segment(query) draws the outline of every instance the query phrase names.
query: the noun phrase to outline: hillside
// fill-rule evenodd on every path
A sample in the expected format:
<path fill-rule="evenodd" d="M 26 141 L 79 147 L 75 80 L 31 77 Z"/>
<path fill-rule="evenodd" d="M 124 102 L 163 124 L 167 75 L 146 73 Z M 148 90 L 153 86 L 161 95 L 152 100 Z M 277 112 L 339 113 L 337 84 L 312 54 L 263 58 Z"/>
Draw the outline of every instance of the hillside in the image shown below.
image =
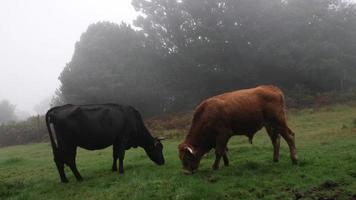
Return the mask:
<path fill-rule="evenodd" d="M 190 114 L 179 114 L 172 117 L 158 117 L 147 122 L 153 128 L 156 134 L 176 135 L 164 142 L 165 165 L 160 167 L 153 164 L 140 148 L 127 151 L 124 164 L 126 170 L 124 175 L 120 175 L 111 171 L 111 147 L 101 151 L 88 151 L 79 149 L 77 157 L 78 168 L 84 178 L 84 182 L 78 183 L 71 172 L 66 170 L 70 182 L 66 184 L 60 183 L 58 174 L 53 161 L 51 149 L 48 143 L 14 146 L 0 149 L 0 199 L 356 199 L 356 105 L 340 105 L 336 106 L 324 107 L 316 111 L 312 109 L 294 110 L 289 111 L 289 125 L 296 133 L 297 148 L 300 160 L 299 166 L 292 166 L 286 144 L 282 142 L 280 163 L 272 163 L 272 145 L 264 130 L 257 134 L 252 145 L 248 141 L 246 137 L 234 136 L 229 143 L 229 155 L 231 163 L 229 167 L 222 167 L 217 171 L 212 171 L 211 167 L 214 157 L 214 152 L 209 153 L 203 160 L 198 172 L 191 176 L 182 175 L 181 165 L 177 155 L 177 146 L 184 131 L 189 124 Z"/>

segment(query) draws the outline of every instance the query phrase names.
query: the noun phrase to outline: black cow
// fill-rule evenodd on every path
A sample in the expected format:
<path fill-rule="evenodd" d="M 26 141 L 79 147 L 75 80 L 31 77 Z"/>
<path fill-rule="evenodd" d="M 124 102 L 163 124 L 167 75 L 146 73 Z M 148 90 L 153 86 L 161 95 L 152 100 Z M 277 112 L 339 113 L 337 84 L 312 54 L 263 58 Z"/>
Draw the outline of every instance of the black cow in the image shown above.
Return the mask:
<path fill-rule="evenodd" d="M 64 163 L 69 166 L 78 181 L 83 180 L 76 167 L 75 159 L 77 146 L 90 150 L 103 149 L 113 144 L 113 161 L 112 170 L 117 172 L 117 158 L 119 158 L 119 172 L 124 173 L 123 164 L 125 150 L 134 147 L 140 146 L 145 150 L 150 159 L 159 165 L 164 165 L 164 158 L 162 152 L 163 147 L 159 138 L 153 138 L 145 126 L 141 116 L 137 110 L 130 106 L 126 106 L 115 104 L 87 105 L 73 105 L 70 104 L 52 108 L 46 113 L 46 123 L 49 133 L 54 156 L 54 160 L 56 165 L 62 182 L 68 182 L 64 170 Z M 51 126 L 53 123 L 53 129 Z"/>

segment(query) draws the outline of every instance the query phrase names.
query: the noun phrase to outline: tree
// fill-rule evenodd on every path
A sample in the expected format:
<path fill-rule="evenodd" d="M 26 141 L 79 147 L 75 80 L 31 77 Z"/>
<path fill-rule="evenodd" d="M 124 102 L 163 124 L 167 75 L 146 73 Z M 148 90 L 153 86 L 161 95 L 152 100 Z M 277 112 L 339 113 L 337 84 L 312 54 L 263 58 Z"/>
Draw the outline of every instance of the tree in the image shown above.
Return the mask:
<path fill-rule="evenodd" d="M 72 59 L 66 66 L 60 76 L 61 85 L 54 100 L 56 104 L 67 103 L 94 103 L 113 102 L 133 105 L 146 114 L 152 114 L 193 108 L 201 99 L 224 92 L 264 84 L 274 84 L 290 91 L 302 88 L 312 93 L 341 90 L 356 87 L 356 28 L 356 5 L 339 0 L 190 0 L 133 0 L 132 4 L 141 15 L 134 21 L 135 29 L 126 24 L 117 24 L 102 22 L 91 25 L 76 44 L 75 52 Z"/>
<path fill-rule="evenodd" d="M 279 85 L 286 88 L 292 88 L 297 85 L 304 85 L 314 91 L 327 91 L 334 90 L 355 85 L 355 61 L 354 56 L 356 48 L 355 43 L 346 41 L 356 41 L 356 12 L 355 5 L 339 0 L 290 0 L 286 1 L 276 0 L 198 0 L 194 1 L 184 0 L 134 0 L 133 4 L 136 9 L 145 15 L 137 18 L 135 25 L 141 28 L 151 39 L 161 43 L 161 47 L 176 60 L 182 68 L 189 66 L 196 76 L 189 85 L 197 86 L 204 96 L 235 88 L 267 83 Z M 184 69 L 182 74 L 186 74 Z"/>
<path fill-rule="evenodd" d="M 156 51 L 151 46 L 146 43 L 144 34 L 142 32 L 133 30 L 129 25 L 123 23 L 119 25 L 106 22 L 101 22 L 89 26 L 87 31 L 81 35 L 80 41 L 76 43 L 75 53 L 70 63 L 67 64 L 59 78 L 62 84 L 58 93 L 65 103 L 83 104 L 112 102 L 132 105 L 147 113 L 154 113 L 161 109 L 165 91 L 165 87 L 160 78 L 165 76 L 160 73 L 159 57 Z"/>
<path fill-rule="evenodd" d="M 8 100 L 3 100 L 1 101 L 0 102 L 0 124 L 1 124 L 16 120 L 15 111 L 16 106 L 11 104 Z"/>

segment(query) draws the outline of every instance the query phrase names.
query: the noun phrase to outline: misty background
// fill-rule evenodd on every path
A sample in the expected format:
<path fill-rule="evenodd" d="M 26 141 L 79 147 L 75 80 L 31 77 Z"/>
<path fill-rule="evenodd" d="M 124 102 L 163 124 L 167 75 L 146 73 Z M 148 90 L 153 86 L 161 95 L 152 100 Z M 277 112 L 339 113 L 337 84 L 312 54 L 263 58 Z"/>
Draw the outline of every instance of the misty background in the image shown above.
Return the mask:
<path fill-rule="evenodd" d="M 2 0 L 0 3 L 0 61 L 0 101 L 5 99 L 15 105 L 17 111 L 21 115 L 37 114 L 35 106 L 43 105 L 44 101 L 49 101 L 60 84 L 58 78 L 66 63 L 70 61 L 74 51 L 74 44 L 91 23 L 102 21 L 109 21 L 117 23 L 124 21 L 130 23 L 137 15 L 129 0 L 78 0 L 74 1 L 66 0 L 35 0 L 31 1 L 23 0 Z"/>
<path fill-rule="evenodd" d="M 145 115 L 150 116 L 167 112 L 178 112 L 192 109 L 204 98 L 224 92 L 264 84 L 274 84 L 282 88 L 286 94 L 291 106 L 301 106 L 322 101 L 336 101 L 335 96 L 348 99 L 355 94 L 356 78 L 356 9 L 352 1 L 330 0 L 199 0 L 192 1 L 184 0 L 83 1 L 14 1 L 6 0 L 1 2 L 0 13 L 2 20 L 0 30 L 0 105 L 5 109 L 0 113 L 9 113 L 3 121 L 15 120 L 27 116 L 45 113 L 50 105 L 59 105 L 67 103 L 80 104 L 112 102 L 133 105 Z"/>

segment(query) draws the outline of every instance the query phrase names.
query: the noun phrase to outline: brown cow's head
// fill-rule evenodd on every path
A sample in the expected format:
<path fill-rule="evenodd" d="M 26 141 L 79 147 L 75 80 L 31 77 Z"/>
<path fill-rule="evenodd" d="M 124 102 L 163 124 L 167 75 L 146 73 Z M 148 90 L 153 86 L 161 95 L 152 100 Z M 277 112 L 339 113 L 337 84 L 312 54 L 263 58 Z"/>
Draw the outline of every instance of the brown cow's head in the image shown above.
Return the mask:
<path fill-rule="evenodd" d="M 183 166 L 183 172 L 186 174 L 190 174 L 194 173 L 197 169 L 199 165 L 201 157 L 199 153 L 195 150 L 193 146 L 190 145 L 185 143 L 181 143 L 178 147 L 179 151 L 179 157 L 182 162 Z"/>

